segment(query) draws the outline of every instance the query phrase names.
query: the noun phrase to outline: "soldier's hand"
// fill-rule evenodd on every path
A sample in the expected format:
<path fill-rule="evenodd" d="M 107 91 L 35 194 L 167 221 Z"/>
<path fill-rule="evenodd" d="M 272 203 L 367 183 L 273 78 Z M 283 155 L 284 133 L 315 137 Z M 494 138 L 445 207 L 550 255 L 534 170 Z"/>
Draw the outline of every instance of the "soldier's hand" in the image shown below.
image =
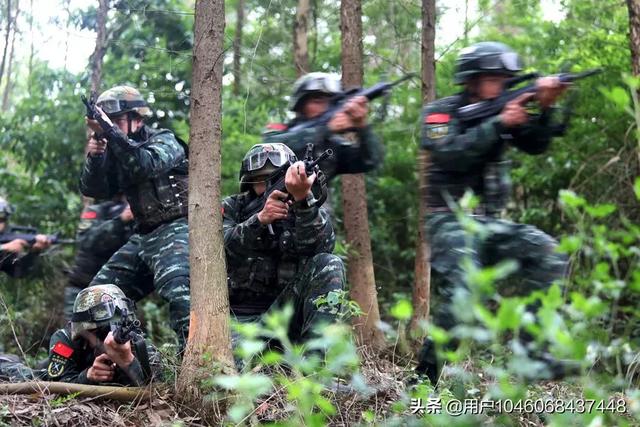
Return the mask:
<path fill-rule="evenodd" d="M 92 156 L 98 156 L 104 154 L 106 147 L 107 141 L 102 138 L 100 140 L 96 140 L 92 134 L 87 144 L 87 152 Z"/>
<path fill-rule="evenodd" d="M 87 377 L 90 381 L 97 382 L 105 382 L 112 381 L 114 377 L 116 364 L 110 360 L 108 355 L 103 353 L 96 357 L 91 367 L 87 371 Z"/>
<path fill-rule="evenodd" d="M 127 223 L 132 221 L 134 217 L 130 207 L 128 204 L 127 206 L 122 212 L 120 215 L 120 218 L 122 222 Z"/>
<path fill-rule="evenodd" d="M 288 169 L 285 176 L 285 185 L 289 194 L 297 201 L 304 200 L 311 191 L 311 188 L 316 178 L 316 174 L 314 173 L 308 177 L 306 174 L 304 162 L 298 161 L 291 165 Z"/>
<path fill-rule="evenodd" d="M 0 248 L 4 251 L 18 254 L 23 252 L 27 250 L 29 246 L 28 242 L 22 239 L 15 239 L 7 243 L 1 245 Z"/>
<path fill-rule="evenodd" d="M 86 117 L 85 118 L 88 127 L 95 132 L 99 134 L 99 133 L 103 132 L 102 126 L 99 124 L 97 120 L 90 119 Z M 113 126 L 113 123 L 100 107 L 96 106 L 96 109 L 100 114 L 102 118 L 109 126 Z"/>
<path fill-rule="evenodd" d="M 32 245 L 31 250 L 37 252 L 41 251 L 51 246 L 52 243 L 49 237 L 43 234 L 37 234 L 35 237 L 35 243 Z"/>
<path fill-rule="evenodd" d="M 123 368 L 127 368 L 132 363 L 135 358 L 131 349 L 131 342 L 129 341 L 123 344 L 118 344 L 113 337 L 113 332 L 109 332 L 103 343 L 104 345 L 105 352 L 114 363 Z"/>
<path fill-rule="evenodd" d="M 531 91 L 526 93 L 522 94 L 515 99 L 506 104 L 499 117 L 503 126 L 507 128 L 515 127 L 524 124 L 529 120 L 529 116 L 526 110 L 525 105 L 537 95 Z"/>
<path fill-rule="evenodd" d="M 272 223 L 277 220 L 286 219 L 288 215 L 289 203 L 285 202 L 287 198 L 287 194 L 277 190 L 275 190 L 268 197 L 264 207 L 258 214 L 258 220 L 263 225 L 267 225 Z"/>
<path fill-rule="evenodd" d="M 341 111 L 339 112 L 329 121 L 328 126 L 331 131 L 337 133 L 347 131 L 354 128 L 362 128 L 367 125 L 368 101 L 366 97 L 362 96 L 358 96 L 353 98 L 346 102 Z"/>
<path fill-rule="evenodd" d="M 536 83 L 537 91 L 536 97 L 542 109 L 548 108 L 555 103 L 555 102 L 568 88 L 571 84 L 561 83 L 557 76 L 548 76 L 537 79 Z"/>

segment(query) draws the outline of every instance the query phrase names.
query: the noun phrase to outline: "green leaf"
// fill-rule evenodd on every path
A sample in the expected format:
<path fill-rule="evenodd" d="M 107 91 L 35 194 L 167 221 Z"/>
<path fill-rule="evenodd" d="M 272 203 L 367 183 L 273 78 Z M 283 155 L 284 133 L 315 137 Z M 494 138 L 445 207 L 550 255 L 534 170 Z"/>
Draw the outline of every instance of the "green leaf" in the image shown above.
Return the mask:
<path fill-rule="evenodd" d="M 626 89 L 619 87 L 614 87 L 608 90 L 603 88 L 601 91 L 605 96 L 605 97 L 611 101 L 620 109 L 624 109 L 628 107 L 630 103 L 630 97 Z"/>
<path fill-rule="evenodd" d="M 407 320 L 411 318 L 413 310 L 411 303 L 407 300 L 400 300 L 392 307 L 390 312 L 393 317 L 399 320 Z"/>
<path fill-rule="evenodd" d="M 638 177 L 635 179 L 634 186 L 634 190 L 636 198 L 640 201 L 640 177 Z"/>
<path fill-rule="evenodd" d="M 566 206 L 575 208 L 583 206 L 586 204 L 586 200 L 578 195 L 574 192 L 570 190 L 561 190 L 559 194 L 561 203 Z"/>
<path fill-rule="evenodd" d="M 568 254 L 572 254 L 576 252 L 581 249 L 583 242 L 581 237 L 573 235 L 574 236 L 563 236 L 558 246 L 558 251 Z"/>
<path fill-rule="evenodd" d="M 593 206 L 586 206 L 585 210 L 588 214 L 594 218 L 602 218 L 607 216 L 616 211 L 616 206 L 612 204 L 601 204 Z"/>
<path fill-rule="evenodd" d="M 498 322 L 498 326 L 500 330 L 516 330 L 520 325 L 523 313 L 524 313 L 524 305 L 517 299 L 513 298 L 509 298 L 502 301 L 498 310 L 497 318 Z"/>

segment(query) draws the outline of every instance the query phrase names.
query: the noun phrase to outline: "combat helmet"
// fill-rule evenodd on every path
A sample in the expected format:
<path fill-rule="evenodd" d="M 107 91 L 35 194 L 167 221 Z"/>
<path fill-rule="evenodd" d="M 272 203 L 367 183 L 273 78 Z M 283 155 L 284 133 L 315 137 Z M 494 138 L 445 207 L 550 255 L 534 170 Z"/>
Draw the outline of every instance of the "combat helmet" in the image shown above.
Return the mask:
<path fill-rule="evenodd" d="M 251 189 L 251 184 L 264 181 L 254 179 L 258 177 L 262 177 L 270 175 L 287 163 L 292 164 L 298 159 L 290 148 L 282 143 L 264 143 L 254 145 L 243 158 L 239 176 L 240 182 L 240 191 L 244 192 Z"/>
<path fill-rule="evenodd" d="M 135 316 L 135 303 L 127 297 L 118 286 L 111 284 L 96 285 L 85 288 L 76 297 L 71 318 L 71 325 L 72 339 L 76 339 L 83 331 L 101 328 L 121 320 L 123 311 L 127 312 L 128 316 Z"/>
<path fill-rule="evenodd" d="M 151 117 L 152 113 L 148 105 L 139 91 L 133 87 L 123 85 L 116 86 L 103 92 L 97 99 L 96 104 L 110 117 L 116 116 L 131 112 L 136 113 L 142 117 Z"/>
<path fill-rule="evenodd" d="M 289 102 L 289 109 L 295 112 L 299 112 L 303 102 L 309 95 L 322 95 L 333 96 L 341 92 L 341 82 L 339 76 L 333 74 L 321 72 L 312 72 L 300 77 L 294 84 L 292 95 Z"/>
<path fill-rule="evenodd" d="M 513 75 L 522 70 L 522 64 L 517 53 L 513 51 L 510 47 L 502 43 L 489 41 L 477 43 L 467 47 L 461 50 L 456 61 L 454 80 L 454 84 L 463 84 L 467 82 L 471 76 L 483 73 L 488 73 Z"/>
<path fill-rule="evenodd" d="M 6 222 L 10 216 L 14 213 L 14 209 L 12 205 L 8 203 L 8 202 L 5 198 L 1 197 L 0 198 L 0 221 L 2 222 Z"/>

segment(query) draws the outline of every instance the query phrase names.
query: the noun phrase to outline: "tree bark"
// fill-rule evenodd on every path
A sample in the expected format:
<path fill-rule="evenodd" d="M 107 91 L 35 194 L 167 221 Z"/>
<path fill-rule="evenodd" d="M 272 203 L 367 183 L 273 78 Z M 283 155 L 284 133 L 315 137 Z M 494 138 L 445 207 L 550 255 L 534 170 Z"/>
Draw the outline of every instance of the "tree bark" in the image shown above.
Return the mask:
<path fill-rule="evenodd" d="M 33 4 L 33 0 L 30 0 L 30 8 L 29 23 L 30 45 L 30 50 L 28 66 L 28 78 L 27 82 L 28 88 L 28 93 L 31 93 L 31 81 L 33 70 L 33 60 L 35 52 L 34 40 L 33 33 L 33 15 L 34 11 Z"/>
<path fill-rule="evenodd" d="M 294 25 L 293 47 L 294 51 L 294 63 L 297 76 L 299 77 L 309 72 L 308 49 L 308 25 L 310 6 L 309 0 L 298 0 L 298 3 L 296 11 L 296 17 Z"/>
<path fill-rule="evenodd" d="M 235 35 L 233 45 L 234 56 L 233 59 L 233 74 L 234 78 L 233 91 L 233 95 L 239 95 L 240 91 L 241 73 L 241 65 L 240 61 L 241 57 L 242 39 L 244 20 L 244 0 L 238 0 L 236 15 L 236 24 Z"/>
<path fill-rule="evenodd" d="M 20 11 L 20 5 L 19 0 L 17 0 L 15 13 L 13 19 L 13 30 L 11 40 L 11 46 L 9 56 L 9 60 L 7 70 L 7 76 L 3 95 L 2 106 L 2 111 L 5 112 L 7 111 L 9 104 L 9 100 L 10 92 L 12 87 L 12 83 L 11 79 L 12 77 L 15 47 L 15 43 L 18 32 L 17 22 Z"/>
<path fill-rule="evenodd" d="M 224 0 L 197 0 L 195 7 L 192 90 L 190 116 L 189 223 L 191 302 L 190 325 L 187 347 L 178 381 L 178 392 L 188 401 L 200 401 L 203 396 L 199 388 L 202 379 L 221 372 L 234 372 L 229 327 L 230 316 L 220 202 L 221 188 L 221 139 L 222 79 L 224 27 Z M 204 409 L 211 416 L 218 416 L 220 407 L 211 406 Z"/>
<path fill-rule="evenodd" d="M 103 61 L 107 46 L 106 20 L 108 11 L 108 0 L 99 0 L 99 4 L 96 21 L 96 31 L 97 35 L 95 48 L 91 58 L 91 93 L 98 92 L 101 82 L 101 76 Z"/>
<path fill-rule="evenodd" d="M 342 175 L 344 222 L 347 241 L 351 248 L 348 259 L 348 280 L 351 286 L 351 298 L 358 303 L 365 314 L 353 320 L 358 342 L 379 351 L 384 345 L 384 337 L 377 325 L 380 319 L 373 265 L 368 219 L 364 174 Z M 363 81 L 362 42 L 361 0 L 341 0 L 341 42 L 342 82 L 344 87 L 361 86 Z"/>
<path fill-rule="evenodd" d="M 0 63 L 0 83 L 4 75 L 7 54 L 9 45 L 9 41 L 11 30 L 11 26 L 12 22 L 11 17 L 11 0 L 7 0 L 7 22 L 6 29 L 4 46 L 3 50 L 2 59 Z"/>
<path fill-rule="evenodd" d="M 414 311 L 411 322 L 410 331 L 418 331 L 420 324 L 426 322 L 429 316 L 430 292 L 430 249 L 427 241 L 423 222 L 426 214 L 425 208 L 427 187 L 427 171 L 429 160 L 428 155 L 424 150 L 419 150 L 417 163 L 419 187 L 419 210 L 418 231 L 415 264 L 414 270 L 415 274 L 413 293 L 413 305 Z M 435 30 L 436 16 L 435 0 L 422 0 L 422 11 L 421 74 L 423 103 L 428 103 L 435 100 Z M 418 344 L 424 336 L 417 336 L 414 343 Z"/>
<path fill-rule="evenodd" d="M 629 17 L 629 40 L 631 53 L 632 67 L 632 71 L 635 76 L 640 75 L 640 0 L 627 0 L 627 4 Z"/>

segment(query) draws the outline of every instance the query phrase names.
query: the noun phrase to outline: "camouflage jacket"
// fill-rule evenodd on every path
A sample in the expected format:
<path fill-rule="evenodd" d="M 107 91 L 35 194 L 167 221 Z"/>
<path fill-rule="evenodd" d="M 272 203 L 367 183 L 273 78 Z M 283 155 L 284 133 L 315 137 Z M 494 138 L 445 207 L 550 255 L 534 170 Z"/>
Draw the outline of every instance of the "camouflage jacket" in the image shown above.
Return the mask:
<path fill-rule="evenodd" d="M 107 150 L 102 156 L 87 155 L 80 182 L 81 193 L 87 196 L 102 199 L 110 199 L 119 191 L 124 192 L 133 212 L 136 223 L 142 232 L 149 232 L 158 225 L 181 217 L 185 217 L 187 213 L 188 168 L 187 149 L 168 129 L 155 130 L 145 126 L 130 139 L 114 125 L 106 135 L 108 141 Z"/>
<path fill-rule="evenodd" d="M 243 214 L 243 208 L 255 197 L 251 191 L 224 198 L 223 203 L 223 226 L 228 275 L 229 296 L 232 311 L 237 314 L 254 314 L 264 312 L 301 268 L 302 263 L 319 253 L 332 253 L 335 243 L 335 236 L 330 217 L 324 208 L 312 207 L 299 207 L 295 204 L 291 207 L 289 216 L 286 220 L 278 221 L 272 224 L 274 235 L 270 234 L 267 226 L 262 225 L 255 214 L 246 219 Z"/>
<path fill-rule="evenodd" d="M 510 192 L 509 162 L 504 160 L 504 155 L 507 145 L 511 145 L 529 154 L 540 154 L 546 150 L 551 140 L 551 110 L 536 115 L 532 114 L 528 123 L 522 126 L 508 129 L 503 127 L 498 116 L 466 125 L 460 122 L 455 116 L 458 108 L 469 103 L 465 93 L 441 99 L 424 106 L 422 117 L 422 135 L 421 148 L 429 151 L 431 164 L 428 169 L 428 193 L 426 202 L 428 207 L 446 207 L 446 193 L 454 200 L 458 200 L 468 188 L 481 198 L 482 205 L 489 211 L 497 212 L 504 208 Z"/>
<path fill-rule="evenodd" d="M 368 125 L 356 132 L 357 142 L 353 143 L 339 135 L 331 132 L 326 125 L 303 129 L 296 131 L 288 131 L 286 125 L 279 125 L 279 130 L 269 130 L 263 134 L 263 143 L 283 143 L 290 147 L 299 159 L 304 159 L 307 143 L 314 143 L 314 157 L 318 156 L 327 149 L 332 149 L 335 154 L 320 163 L 320 168 L 329 180 L 340 174 L 352 174 L 370 172 L 383 162 L 383 149 L 378 139 Z M 287 127 L 293 127 L 297 122 L 293 121 Z"/>
<path fill-rule="evenodd" d="M 100 354 L 90 347 L 87 341 L 81 338 L 72 341 L 70 331 L 65 328 L 55 332 L 51 338 L 49 349 L 49 363 L 47 369 L 47 380 L 83 384 L 97 384 L 87 378 L 87 371 L 92 366 L 94 359 Z M 148 383 L 153 379 L 162 379 L 162 366 L 159 352 L 149 343 L 145 342 L 148 357 L 150 374 L 146 375 L 141 363 L 136 353 L 136 346 L 132 344 L 132 350 L 136 357 L 126 372 L 117 366 L 114 378 L 110 383 L 121 385 L 126 385 L 140 386 Z"/>
<path fill-rule="evenodd" d="M 75 286 L 82 288 L 87 286 L 99 270 L 108 260 L 129 238 L 133 233 L 133 222 L 125 223 L 120 219 L 120 215 L 127 206 L 126 202 L 108 201 L 88 206 L 82 213 L 76 236 L 76 252 L 74 264 L 69 273 L 69 280 Z"/>

